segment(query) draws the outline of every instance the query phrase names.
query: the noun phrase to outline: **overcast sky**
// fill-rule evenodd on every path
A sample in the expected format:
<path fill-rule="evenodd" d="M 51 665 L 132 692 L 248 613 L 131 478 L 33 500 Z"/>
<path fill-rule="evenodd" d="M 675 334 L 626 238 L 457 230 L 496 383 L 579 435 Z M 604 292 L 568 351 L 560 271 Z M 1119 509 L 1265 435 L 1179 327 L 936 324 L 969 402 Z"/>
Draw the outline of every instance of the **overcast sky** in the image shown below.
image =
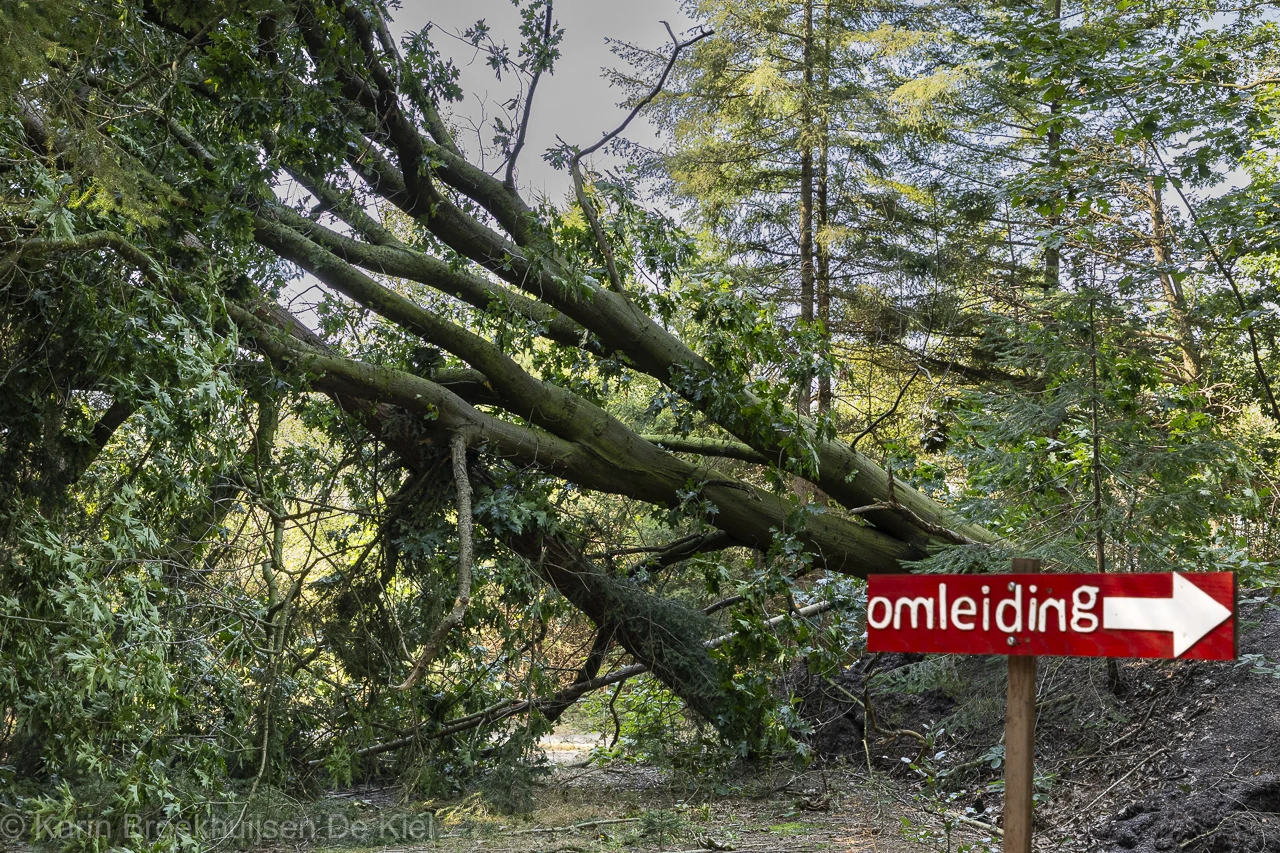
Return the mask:
<path fill-rule="evenodd" d="M 585 147 L 619 124 L 626 115 L 617 105 L 624 95 L 605 81 L 601 69 L 619 67 L 622 62 L 609 51 L 607 37 L 658 49 L 671 42 L 661 22 L 666 19 L 678 34 L 694 24 L 679 9 L 678 0 L 555 0 L 555 17 L 565 31 L 560 58 L 551 76 L 544 75 L 537 89 L 527 144 L 519 159 L 519 182 L 522 190 L 544 193 L 559 202 L 571 188 L 570 180 L 544 163 L 541 155 L 556 144 L 557 134 L 567 142 Z M 497 83 L 485 57 L 467 44 L 444 33 L 459 33 L 484 18 L 497 40 L 506 40 L 514 56 L 519 40 L 519 12 L 510 0 L 404 0 L 394 19 L 400 32 L 416 31 L 431 21 L 442 31 L 433 32 L 433 43 L 460 68 L 466 100 L 453 108 L 463 126 L 499 112 L 499 105 L 513 96 L 515 90 L 505 81 Z M 656 140 L 651 128 L 640 117 L 628 128 L 627 138 L 649 145 Z M 473 156 L 480 147 L 475 133 L 460 140 Z M 486 144 L 491 144 L 492 130 L 487 128 L 482 135 Z M 486 162 L 486 168 L 493 169 L 498 162 Z"/>

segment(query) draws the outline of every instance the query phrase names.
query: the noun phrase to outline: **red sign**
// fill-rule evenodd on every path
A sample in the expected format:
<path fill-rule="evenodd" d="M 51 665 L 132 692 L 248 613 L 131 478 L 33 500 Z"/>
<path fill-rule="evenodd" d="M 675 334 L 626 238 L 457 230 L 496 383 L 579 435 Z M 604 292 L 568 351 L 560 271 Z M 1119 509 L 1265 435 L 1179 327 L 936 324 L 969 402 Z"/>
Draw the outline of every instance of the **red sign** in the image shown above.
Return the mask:
<path fill-rule="evenodd" d="M 1206 659 L 1227 660 L 1236 658 L 1235 581 L 1233 573 L 1179 574 L 1146 574 L 870 575 L 868 582 L 868 651 L 900 652 Z"/>

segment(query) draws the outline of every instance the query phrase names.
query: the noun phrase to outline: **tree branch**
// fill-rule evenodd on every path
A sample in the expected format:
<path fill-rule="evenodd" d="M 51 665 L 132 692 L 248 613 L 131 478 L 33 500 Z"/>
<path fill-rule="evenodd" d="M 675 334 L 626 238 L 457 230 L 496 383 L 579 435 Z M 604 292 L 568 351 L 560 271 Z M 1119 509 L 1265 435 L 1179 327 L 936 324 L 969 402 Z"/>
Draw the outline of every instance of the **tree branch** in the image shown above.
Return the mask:
<path fill-rule="evenodd" d="M 603 676 L 573 683 L 550 697 L 515 701 L 508 700 L 471 715 L 457 719 L 425 735 L 431 738 L 445 737 L 529 711 L 571 704 L 588 693 L 626 680 L 651 670 L 643 664 L 633 664 Z M 365 757 L 405 748 L 416 742 L 422 734 L 416 733 L 354 751 L 356 756 Z M 808 618 L 831 610 L 835 605 L 831 602 L 820 602 L 797 610 L 794 614 L 785 614 L 766 620 L 765 626 L 774 626 L 793 616 Z M 739 631 L 718 636 L 705 642 L 703 646 L 709 650 L 722 645 L 743 633 Z M 325 762 L 321 759 L 308 761 L 309 766 L 320 766 Z"/>
<path fill-rule="evenodd" d="M 721 439 L 650 434 L 643 434 L 643 438 L 651 443 L 661 446 L 672 452 L 688 453 L 732 459 L 759 464 L 770 464 L 770 460 L 750 446 L 743 443 Z"/>
<path fill-rule="evenodd" d="M 722 531 L 717 530 L 705 534 L 686 537 L 655 550 L 652 554 L 635 562 L 625 570 L 626 577 L 634 577 L 642 571 L 651 572 L 681 562 L 701 553 L 707 553 L 722 550 L 734 544 L 732 538 Z"/>
<path fill-rule="evenodd" d="M 456 501 L 458 538 L 459 542 L 457 594 L 451 611 L 434 629 L 409 675 L 404 682 L 396 686 L 397 690 L 404 691 L 412 687 L 438 653 L 449 633 L 461 624 L 470 601 L 472 557 L 472 525 L 471 487 L 467 467 L 467 454 L 469 443 L 469 430 L 456 431 L 451 441 L 452 468 L 457 492 Z"/>
<path fill-rule="evenodd" d="M 569 163 L 577 200 L 590 226 L 599 248 L 605 260 L 607 272 L 612 289 L 621 294 L 625 289 L 617 267 L 615 254 L 585 189 L 585 180 L 580 166 L 581 160 L 621 134 L 642 109 L 650 103 L 661 91 L 681 52 L 686 48 L 711 35 L 712 31 L 703 31 L 694 37 L 683 42 L 679 41 L 669 25 L 664 21 L 665 26 L 675 46 L 657 83 L 633 108 L 621 124 L 613 130 L 605 134 L 597 143 L 575 153 Z"/>
<path fill-rule="evenodd" d="M 534 97 L 542 73 L 549 65 L 549 61 L 544 61 L 544 57 L 539 54 L 534 57 L 534 70 L 523 109 L 516 141 L 508 158 L 505 175 L 504 184 L 510 191 L 515 189 L 514 179 L 517 160 L 524 146 Z M 547 50 L 550 44 L 553 25 L 553 0 L 546 0 L 542 49 Z"/>
<path fill-rule="evenodd" d="M 539 420 L 572 426 L 573 440 L 503 420 L 479 411 L 439 383 L 401 371 L 357 362 L 292 342 L 264 327 L 261 319 L 231 302 L 227 311 L 260 351 L 276 362 L 310 372 L 312 388 L 350 398 L 392 402 L 424 418 L 421 428 L 445 441 L 454 430 L 470 426 L 494 453 L 521 465 L 539 467 L 585 488 L 667 506 L 678 505 L 691 484 L 702 483 L 701 492 L 717 509 L 712 522 L 740 544 L 763 550 L 770 546 L 774 531 L 789 530 L 790 506 L 785 498 L 721 476 L 708 483 L 706 471 L 645 442 L 608 415 L 596 415 L 585 401 L 570 395 L 567 410 L 555 411 L 548 397 L 537 398 Z M 881 532 L 830 512 L 808 517 L 797 535 L 813 551 L 815 562 L 837 572 L 863 576 L 871 572 L 895 570 L 905 560 L 919 559 L 925 553 Z"/>
<path fill-rule="evenodd" d="M 674 48 L 657 83 L 632 109 L 622 123 L 613 130 L 607 133 L 596 143 L 582 150 L 574 156 L 573 163 L 593 153 L 622 133 L 639 112 L 653 100 L 662 90 L 681 52 L 691 46 L 714 34 L 714 31 L 702 30 L 695 36 L 683 42 L 678 40 L 669 24 L 665 21 L 662 22 L 674 44 Z"/>
<path fill-rule="evenodd" d="M 293 240 L 284 229 L 288 229 L 349 264 L 389 276 L 411 280 L 458 299 L 482 311 L 509 310 L 537 324 L 548 339 L 570 346 L 581 347 L 591 338 L 582 327 L 549 305 L 456 268 L 440 260 L 407 247 L 377 246 L 340 234 L 281 205 L 271 205 L 263 211 L 266 216 L 256 223 L 255 237 L 266 246 L 292 260 L 305 257 L 306 245 Z"/>

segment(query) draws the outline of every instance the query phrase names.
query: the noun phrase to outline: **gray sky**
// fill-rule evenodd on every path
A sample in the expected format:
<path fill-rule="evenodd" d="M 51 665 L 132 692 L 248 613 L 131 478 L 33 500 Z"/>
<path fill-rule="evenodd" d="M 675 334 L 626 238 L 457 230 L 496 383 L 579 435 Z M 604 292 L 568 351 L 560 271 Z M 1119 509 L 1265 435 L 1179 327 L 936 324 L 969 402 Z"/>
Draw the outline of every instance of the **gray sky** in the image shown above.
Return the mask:
<path fill-rule="evenodd" d="M 602 69 L 621 66 L 621 61 L 611 53 L 604 39 L 613 38 L 657 49 L 671 43 L 661 21 L 667 20 L 678 34 L 693 25 L 680 11 L 677 0 L 556 0 L 555 17 L 566 32 L 560 46 L 561 57 L 552 75 L 544 75 L 537 89 L 527 143 L 519 159 L 519 183 L 527 198 L 541 192 L 560 202 L 572 186 L 569 180 L 542 161 L 542 153 L 556 145 L 556 136 L 581 147 L 592 143 L 621 122 L 626 112 L 616 106 L 623 96 L 602 78 Z M 517 92 L 506 79 L 497 83 L 482 54 L 460 39 L 451 38 L 444 33 L 459 33 L 483 17 L 497 40 L 509 43 L 513 56 L 518 45 L 519 13 L 510 0 L 404 0 L 394 19 L 400 32 L 415 31 L 432 21 L 441 31 L 433 31 L 433 42 L 444 55 L 452 57 L 461 72 L 466 99 L 453 109 L 461 127 L 500 113 L 502 104 Z M 643 144 L 653 144 L 656 138 L 651 127 L 639 116 L 628 129 L 625 137 Z M 479 148 L 478 136 L 467 129 L 460 141 L 473 156 Z M 481 135 L 486 144 L 491 144 L 492 130 L 486 127 Z M 492 160 L 483 164 L 491 170 L 500 164 Z M 596 160 L 597 167 L 608 165 L 608 160 Z"/>

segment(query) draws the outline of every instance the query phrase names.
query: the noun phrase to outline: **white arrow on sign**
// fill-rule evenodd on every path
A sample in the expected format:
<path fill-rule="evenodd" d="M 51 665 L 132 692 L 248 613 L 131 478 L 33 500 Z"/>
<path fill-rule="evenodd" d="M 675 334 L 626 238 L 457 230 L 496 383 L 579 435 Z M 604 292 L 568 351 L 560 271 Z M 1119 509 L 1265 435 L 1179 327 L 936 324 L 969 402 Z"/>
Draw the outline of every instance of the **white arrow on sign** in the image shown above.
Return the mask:
<path fill-rule="evenodd" d="M 1231 616 L 1231 611 L 1180 574 L 1174 573 L 1172 598 L 1128 598 L 1108 597 L 1103 600 L 1103 625 L 1105 629 L 1161 631 L 1173 632 L 1173 657 L 1179 657 L 1204 636 Z"/>

